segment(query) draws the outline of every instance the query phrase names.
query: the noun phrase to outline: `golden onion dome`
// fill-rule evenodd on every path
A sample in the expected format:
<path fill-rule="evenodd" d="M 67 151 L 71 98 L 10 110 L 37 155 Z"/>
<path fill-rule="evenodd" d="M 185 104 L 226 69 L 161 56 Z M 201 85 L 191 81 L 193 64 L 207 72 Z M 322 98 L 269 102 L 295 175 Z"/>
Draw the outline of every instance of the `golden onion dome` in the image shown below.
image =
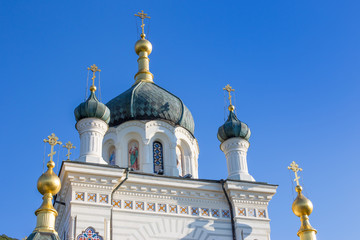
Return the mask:
<path fill-rule="evenodd" d="M 53 195 L 57 194 L 59 191 L 61 187 L 61 182 L 58 176 L 53 172 L 53 168 L 55 167 L 55 163 L 53 161 L 49 161 L 47 164 L 48 170 L 43 174 L 39 177 L 37 184 L 37 188 L 39 192 L 43 195 L 49 193 Z"/>
<path fill-rule="evenodd" d="M 296 185 L 296 191 L 298 192 L 298 196 L 297 197 L 294 201 L 292 205 L 292 209 L 295 215 L 299 217 L 306 215 L 308 216 L 312 213 L 313 209 L 313 205 L 311 201 L 304 196 L 301 192 L 302 191 L 302 187 L 298 185 L 297 187 Z"/>
<path fill-rule="evenodd" d="M 148 55 L 150 55 L 152 51 L 152 44 L 147 39 L 143 38 L 142 38 L 136 42 L 135 47 L 135 51 L 138 56 L 140 52 L 144 51 L 148 53 Z"/>

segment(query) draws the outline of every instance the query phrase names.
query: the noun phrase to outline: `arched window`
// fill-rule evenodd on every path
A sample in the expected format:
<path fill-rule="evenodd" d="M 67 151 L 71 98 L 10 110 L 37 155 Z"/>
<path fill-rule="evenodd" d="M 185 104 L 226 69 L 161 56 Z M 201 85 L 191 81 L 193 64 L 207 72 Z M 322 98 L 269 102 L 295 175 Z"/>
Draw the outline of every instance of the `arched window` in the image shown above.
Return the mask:
<path fill-rule="evenodd" d="M 177 163 L 177 167 L 179 174 L 179 176 L 183 176 L 184 175 L 183 170 L 183 156 L 182 151 L 178 145 L 176 148 L 176 155 Z"/>
<path fill-rule="evenodd" d="M 88 228 L 79 235 L 78 234 L 77 240 L 103 240 L 102 236 L 100 236 L 98 232 L 95 232 L 95 229 L 91 227 L 88 227 Z"/>
<path fill-rule="evenodd" d="M 164 169 L 163 160 L 163 148 L 161 143 L 157 141 L 156 140 L 153 144 L 153 157 L 154 169 L 154 173 L 163 174 Z"/>
<path fill-rule="evenodd" d="M 134 169 L 135 170 L 139 170 L 139 144 L 137 141 L 133 140 L 128 145 L 128 159 L 129 159 L 128 163 L 129 167 Z"/>
<path fill-rule="evenodd" d="M 108 157 L 110 166 L 111 165 L 115 165 L 115 158 L 116 150 L 114 146 L 113 146 L 109 148 L 109 155 Z"/>

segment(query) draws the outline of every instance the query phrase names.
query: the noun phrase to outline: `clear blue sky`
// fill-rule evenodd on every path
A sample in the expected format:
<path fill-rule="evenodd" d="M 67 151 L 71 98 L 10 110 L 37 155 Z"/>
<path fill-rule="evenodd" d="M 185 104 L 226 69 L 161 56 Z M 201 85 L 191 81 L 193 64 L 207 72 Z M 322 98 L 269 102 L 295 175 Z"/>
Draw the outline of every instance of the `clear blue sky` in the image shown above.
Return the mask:
<path fill-rule="evenodd" d="M 216 135 L 218 127 L 224 122 L 224 100 L 222 88 L 228 83 L 236 89 L 237 116 L 251 127 L 252 133 L 248 160 L 249 170 L 256 180 L 279 185 L 278 191 L 269 204 L 273 240 L 297 239 L 296 233 L 300 225 L 299 219 L 292 214 L 291 207 L 294 196 L 291 178 L 286 166 L 295 159 L 305 171 L 301 174 L 305 194 L 315 203 L 311 223 L 318 231 L 318 239 L 355 239 L 358 234 L 356 225 L 360 214 L 358 206 L 359 156 L 360 116 L 359 112 L 360 68 L 360 3 L 356 1 L 311 0 L 293 1 L 284 0 L 232 1 L 4 1 L 0 2 L 0 24 L 1 122 L 0 127 L 1 165 L 0 232 L 18 238 L 28 236 L 35 227 L 35 210 L 41 205 L 41 195 L 37 192 L 36 183 L 43 169 L 43 138 L 54 132 L 65 142 L 69 140 L 80 146 L 72 110 L 84 99 L 87 72 L 86 67 L 95 63 L 101 68 L 102 99 L 105 103 L 130 87 L 137 69 L 137 56 L 132 48 L 138 37 L 134 13 L 142 9 L 152 16 L 148 38 L 153 44 L 150 66 L 155 82 L 180 97 L 192 112 L 196 124 L 195 133 L 200 145 L 199 171 L 201 178 L 218 179 L 227 177 L 225 156 L 220 150 Z M 61 150 L 59 159 L 65 159 L 65 151 Z"/>

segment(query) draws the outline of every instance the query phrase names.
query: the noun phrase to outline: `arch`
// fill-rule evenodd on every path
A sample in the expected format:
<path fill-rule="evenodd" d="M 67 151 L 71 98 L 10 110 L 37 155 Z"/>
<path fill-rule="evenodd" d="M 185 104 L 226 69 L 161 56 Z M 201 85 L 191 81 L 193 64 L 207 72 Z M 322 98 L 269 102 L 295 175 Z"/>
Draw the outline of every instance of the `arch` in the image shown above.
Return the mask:
<path fill-rule="evenodd" d="M 111 154 L 110 152 L 114 149 L 116 150 L 115 144 L 113 139 L 107 139 L 107 141 L 104 141 L 103 145 L 102 154 L 103 159 L 109 164 L 110 164 L 110 158 Z M 116 161 L 114 161 L 114 166 L 116 163 Z M 116 158 L 113 159 L 116 160 Z"/>
<path fill-rule="evenodd" d="M 113 145 L 109 148 L 108 155 L 108 160 L 109 158 L 108 162 L 109 164 L 114 166 L 115 164 L 116 166 L 116 149 L 114 145 Z"/>
<path fill-rule="evenodd" d="M 176 156 L 175 149 L 176 145 L 171 142 L 172 138 L 173 137 L 168 135 L 164 132 L 157 132 L 152 135 L 152 137 L 148 142 L 150 149 L 149 150 L 151 165 L 152 163 L 152 171 L 153 173 L 157 173 L 157 171 L 155 171 L 154 152 L 154 142 L 160 142 L 162 145 L 163 167 L 163 174 L 169 176 L 178 176 L 177 170 L 176 167 Z"/>
<path fill-rule="evenodd" d="M 179 176 L 183 176 L 185 175 L 184 173 L 184 169 L 185 169 L 183 165 L 184 163 L 183 158 L 184 160 L 183 152 L 180 146 L 178 144 L 176 147 L 176 156 L 177 164 L 177 168 L 179 172 Z"/>
<path fill-rule="evenodd" d="M 177 127 L 175 130 L 175 134 L 177 139 L 177 146 L 179 146 L 182 151 L 182 156 L 183 164 L 182 162 L 183 171 L 183 175 L 191 174 L 193 178 L 198 178 L 198 163 L 199 147 L 196 138 L 189 134 L 189 132 L 185 129 L 181 127 Z"/>
<path fill-rule="evenodd" d="M 193 160 L 193 153 L 191 150 L 191 148 L 187 142 L 182 139 L 179 139 L 177 143 L 177 148 L 181 150 L 181 160 L 182 175 L 179 176 L 184 176 L 188 174 L 194 175 L 194 164 L 192 160 Z"/>
<path fill-rule="evenodd" d="M 129 141 L 128 146 L 128 167 L 132 168 L 135 170 L 140 170 L 140 146 L 138 141 L 134 139 L 133 139 Z"/>
<path fill-rule="evenodd" d="M 153 159 L 154 169 L 154 173 L 161 174 L 165 173 L 164 172 L 164 161 L 163 146 L 161 142 L 159 141 L 154 141 L 153 144 Z"/>
<path fill-rule="evenodd" d="M 76 239 L 79 240 L 103 240 L 103 237 L 99 235 L 99 233 L 95 231 L 96 230 L 92 227 L 89 227 L 85 229 L 82 233 L 78 235 Z"/>

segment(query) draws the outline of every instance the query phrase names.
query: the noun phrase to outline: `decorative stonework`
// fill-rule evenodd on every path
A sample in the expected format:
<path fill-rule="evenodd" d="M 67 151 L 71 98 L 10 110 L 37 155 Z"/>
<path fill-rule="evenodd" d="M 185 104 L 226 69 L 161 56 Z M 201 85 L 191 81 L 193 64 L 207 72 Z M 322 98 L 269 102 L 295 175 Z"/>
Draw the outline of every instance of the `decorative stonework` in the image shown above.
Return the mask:
<path fill-rule="evenodd" d="M 158 212 L 162 212 L 166 213 L 166 204 L 158 204 Z"/>
<path fill-rule="evenodd" d="M 212 209 L 211 211 L 212 217 L 216 217 L 216 218 L 220 217 L 220 213 L 219 209 Z"/>
<path fill-rule="evenodd" d="M 249 208 L 248 211 L 248 215 L 252 217 L 256 217 L 256 214 L 255 209 L 251 208 Z"/>
<path fill-rule="evenodd" d="M 96 193 L 88 193 L 87 196 L 87 201 L 90 202 L 96 202 Z"/>
<path fill-rule="evenodd" d="M 238 215 L 241 216 L 246 216 L 246 209 L 244 208 L 238 208 Z"/>
<path fill-rule="evenodd" d="M 124 208 L 127 209 L 133 209 L 133 201 L 125 200 L 124 203 Z"/>
<path fill-rule="evenodd" d="M 199 208 L 195 207 L 191 207 L 191 215 L 196 216 L 200 215 L 199 214 Z"/>
<path fill-rule="evenodd" d="M 155 212 L 155 203 L 147 203 L 147 211 L 151 211 Z"/>
<path fill-rule="evenodd" d="M 181 206 L 179 207 L 180 211 L 180 214 L 188 214 L 188 207 L 186 206 Z"/>
<path fill-rule="evenodd" d="M 143 212 L 144 208 L 144 202 L 136 202 L 135 205 L 135 209 L 138 210 L 142 210 Z"/>
<path fill-rule="evenodd" d="M 77 200 L 84 201 L 84 193 L 82 192 L 75 192 L 75 199 Z"/>
<path fill-rule="evenodd" d="M 177 213 L 177 205 L 175 205 L 169 204 L 169 213 Z"/>
<path fill-rule="evenodd" d="M 222 217 L 225 218 L 230 218 L 230 210 L 222 210 Z"/>
<path fill-rule="evenodd" d="M 112 200 L 112 204 L 114 208 L 121 208 L 121 200 Z"/>
<path fill-rule="evenodd" d="M 202 216 L 210 216 L 209 208 L 200 208 L 201 217 Z"/>
<path fill-rule="evenodd" d="M 103 240 L 103 238 L 97 233 L 99 232 L 95 232 L 95 229 L 91 227 L 88 227 L 88 228 L 79 235 L 78 234 L 77 240 Z"/>
<path fill-rule="evenodd" d="M 108 195 L 104 194 L 100 194 L 99 197 L 99 202 L 102 203 L 108 203 Z"/>
<path fill-rule="evenodd" d="M 266 218 L 266 211 L 264 210 L 260 210 L 259 208 L 258 213 L 258 215 L 256 215 L 260 218 Z"/>

